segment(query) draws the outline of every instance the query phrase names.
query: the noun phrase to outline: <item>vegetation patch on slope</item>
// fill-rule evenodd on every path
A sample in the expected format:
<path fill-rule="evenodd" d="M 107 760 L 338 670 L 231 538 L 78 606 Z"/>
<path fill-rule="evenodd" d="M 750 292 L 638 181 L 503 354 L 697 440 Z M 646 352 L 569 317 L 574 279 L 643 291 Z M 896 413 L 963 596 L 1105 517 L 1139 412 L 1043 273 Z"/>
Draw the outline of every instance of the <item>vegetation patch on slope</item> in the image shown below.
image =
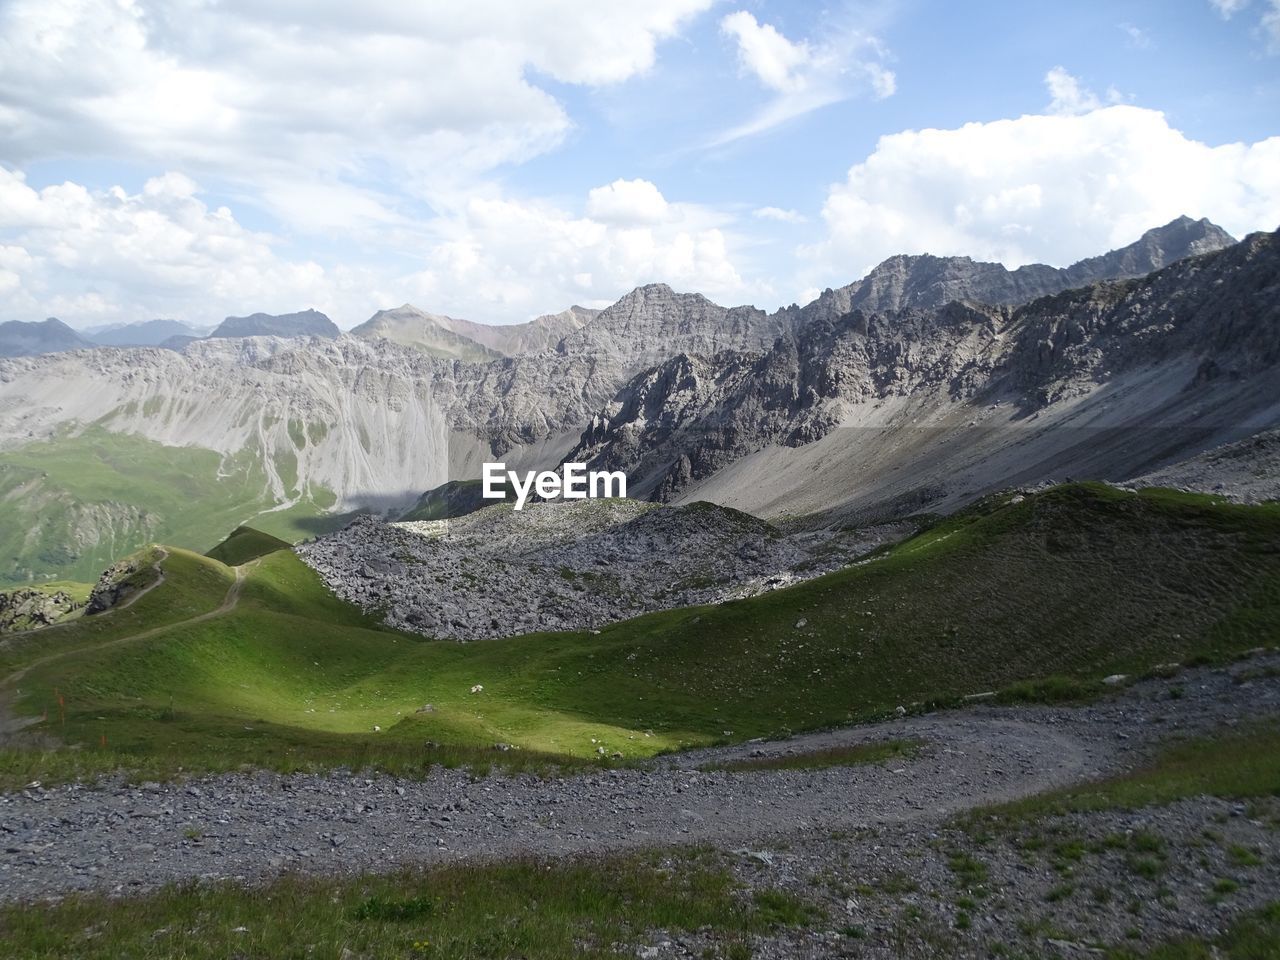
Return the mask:
<path fill-rule="evenodd" d="M 392 956 L 423 960 L 466 957 L 617 958 L 616 944 L 648 941 L 654 930 L 710 933 L 721 945 L 710 957 L 749 958 L 746 937 L 808 916 L 793 896 L 778 890 L 752 899 L 735 896 L 738 885 L 716 855 L 692 851 L 551 862 L 529 860 L 487 865 L 461 865 L 339 880 L 282 879 L 258 889 L 228 884 L 170 887 L 153 895 L 123 901 L 99 896 L 67 898 L 57 904 L 0 907 L 0 931 L 16 958 L 110 958 L 157 955 L 191 958 L 318 956 Z"/>
<path fill-rule="evenodd" d="M 1280 795 L 1280 722 L 1272 721 L 1247 730 L 1230 732 L 1172 743 L 1152 762 L 1126 774 L 1089 784 L 1042 794 L 974 814 L 975 819 L 1016 821 L 1040 816 L 1114 809 L 1130 809 L 1167 804 L 1189 797 L 1206 796 L 1242 800 Z"/>
<path fill-rule="evenodd" d="M 463 516 L 492 505 L 497 501 L 484 498 L 482 480 L 452 480 L 422 494 L 414 506 L 400 517 L 400 521 L 428 521 L 448 519 Z M 507 489 L 505 478 L 497 487 L 503 492 L 503 500 L 512 502 L 515 498 L 514 491 Z"/>

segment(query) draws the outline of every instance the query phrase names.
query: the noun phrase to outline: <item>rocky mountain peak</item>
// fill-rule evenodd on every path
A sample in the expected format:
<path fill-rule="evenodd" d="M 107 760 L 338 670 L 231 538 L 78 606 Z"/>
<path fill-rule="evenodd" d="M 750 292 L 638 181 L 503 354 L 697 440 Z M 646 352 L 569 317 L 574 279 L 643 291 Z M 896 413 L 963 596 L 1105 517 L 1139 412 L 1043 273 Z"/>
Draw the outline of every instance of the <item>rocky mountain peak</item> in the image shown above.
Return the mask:
<path fill-rule="evenodd" d="M 1060 269 L 1036 262 L 1010 270 L 1000 263 L 979 261 L 967 256 L 895 255 L 881 262 L 862 279 L 837 290 L 826 291 L 818 300 L 803 309 L 804 322 L 816 316 L 838 316 L 858 308 L 872 314 L 914 309 L 935 309 L 952 300 L 977 302 L 995 306 L 1015 306 L 1069 289 L 1103 281 L 1143 276 L 1186 257 L 1216 251 L 1236 243 L 1230 235 L 1207 219 L 1197 220 L 1184 216 L 1147 231 L 1135 243 Z"/>
<path fill-rule="evenodd" d="M 778 336 L 790 330 L 795 316 L 783 310 L 772 315 L 752 306 L 725 308 L 700 294 L 678 292 L 662 282 L 636 287 L 581 328 L 565 337 L 558 350 L 563 353 L 611 358 L 624 371 L 635 372 L 680 354 L 708 356 L 724 350 L 766 350 Z"/>
<path fill-rule="evenodd" d="M 1217 251 L 1236 242 L 1232 236 L 1206 218 L 1195 220 L 1183 215 L 1165 225 L 1148 230 L 1134 244 L 1098 258 L 1082 261 L 1078 266 L 1096 261 L 1109 261 L 1113 268 L 1139 274 L 1164 267 L 1183 258 Z"/>

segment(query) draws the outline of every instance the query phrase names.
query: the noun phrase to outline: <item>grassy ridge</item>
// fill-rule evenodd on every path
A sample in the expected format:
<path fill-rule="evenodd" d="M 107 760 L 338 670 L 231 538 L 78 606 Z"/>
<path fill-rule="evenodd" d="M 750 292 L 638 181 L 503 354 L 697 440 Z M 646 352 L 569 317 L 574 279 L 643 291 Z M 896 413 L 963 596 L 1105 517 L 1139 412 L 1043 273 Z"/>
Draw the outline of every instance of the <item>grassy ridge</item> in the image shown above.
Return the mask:
<path fill-rule="evenodd" d="M 106 736 L 112 757 L 217 769 L 243 761 L 283 766 L 367 762 L 404 770 L 437 760 L 485 755 L 496 741 L 517 745 L 504 759 L 549 755 L 593 762 L 602 752 L 637 759 L 666 749 L 767 735 L 882 716 L 901 704 L 952 698 L 1058 674 L 1069 689 L 1110 673 L 1138 673 L 1159 662 L 1226 656 L 1280 637 L 1280 506 L 1240 507 L 1155 490 L 1133 495 L 1093 485 L 1071 485 L 1030 497 L 994 499 L 853 567 L 792 588 L 733 603 L 652 614 L 590 633 L 543 634 L 462 645 L 395 634 L 333 597 L 290 551 L 257 560 L 234 613 L 168 630 L 161 637 L 64 658 L 35 669 L 23 684 L 22 709 L 39 715 L 56 687 L 67 696 L 66 740 L 93 748 Z M 174 589 L 204 594 L 195 606 L 216 607 L 232 573 L 216 562 L 175 553 L 169 581 L 138 605 Z M 73 625 L 62 642 L 90 647 Z M 109 763 L 88 749 L 78 763 Z M 166 604 L 158 616 L 180 619 Z"/>
<path fill-rule="evenodd" d="M 102 615 L 84 617 L 19 636 L 0 638 L 0 679 L 46 656 L 69 654 L 152 629 L 212 611 L 219 605 L 234 580 L 234 571 L 219 563 L 190 552 L 170 547 L 163 565 L 166 582 L 141 596 L 127 607 Z M 150 547 L 133 554 L 143 571 L 150 570 L 162 555 L 158 548 Z"/>
<path fill-rule="evenodd" d="M 223 541 L 205 555 L 228 566 L 238 566 L 277 551 L 289 549 L 290 545 L 287 541 L 246 526 L 237 528 Z"/>

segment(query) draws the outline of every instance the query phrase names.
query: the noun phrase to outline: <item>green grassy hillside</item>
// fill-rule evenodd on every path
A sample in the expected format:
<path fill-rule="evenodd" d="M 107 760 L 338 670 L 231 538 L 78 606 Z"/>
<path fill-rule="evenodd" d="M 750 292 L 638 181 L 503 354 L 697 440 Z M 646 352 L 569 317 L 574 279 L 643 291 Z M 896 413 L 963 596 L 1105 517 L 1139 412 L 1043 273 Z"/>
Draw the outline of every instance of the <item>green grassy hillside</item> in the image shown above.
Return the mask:
<path fill-rule="evenodd" d="M 773 734 L 885 715 L 901 704 L 953 698 L 1021 683 L 1031 694 L 1080 691 L 1109 673 L 1140 673 L 1158 663 L 1230 655 L 1280 638 L 1280 506 L 1243 507 L 1162 491 L 1129 494 L 1094 485 L 1071 485 L 1028 497 L 990 500 L 854 567 L 753 599 L 644 616 L 592 633 L 543 634 L 462 645 L 390 632 L 332 596 L 290 551 L 274 552 L 250 564 L 239 605 L 229 613 L 169 627 L 145 639 L 95 649 L 95 644 L 131 629 L 106 618 L 66 627 L 43 647 L 74 651 L 33 668 L 21 684 L 20 710 L 37 715 L 49 708 L 55 688 L 66 697 L 66 725 L 49 731 L 84 747 L 76 763 L 184 765 L 188 769 L 251 762 L 285 767 L 317 763 L 375 763 L 399 769 L 468 758 L 500 741 L 523 747 L 522 759 L 545 753 L 591 762 L 602 748 L 632 759 L 683 746 Z M 164 564 L 168 581 L 119 616 L 152 627 L 219 606 L 234 575 L 218 562 L 177 552 Z M 11 776 L 32 775 L 36 757 L 8 755 Z M 0 657 L 12 666 L 37 654 L 35 645 Z M 1034 681 L 1069 678 L 1041 688 Z"/>
<path fill-rule="evenodd" d="M 199 551 L 207 550 L 230 530 L 246 521 L 271 534 L 291 540 L 318 532 L 312 520 L 334 504 L 333 494 L 323 490 L 307 492 L 296 506 L 286 511 L 263 513 L 273 507 L 259 451 L 247 449 L 232 459 L 197 447 L 172 447 L 127 434 L 114 434 L 96 426 L 77 436 L 65 435 L 0 453 L 0 502 L 21 502 L 23 508 L 0 510 L 0 586 L 53 578 L 92 581 L 117 558 L 153 541 Z M 277 463 L 283 477 L 296 472 L 296 464 Z"/>
<path fill-rule="evenodd" d="M 237 528 L 223 541 L 205 555 L 228 566 L 238 566 L 277 551 L 291 548 L 290 542 L 249 527 L 242 526 Z"/>
<path fill-rule="evenodd" d="M 405 521 L 431 521 L 459 517 L 479 510 L 497 501 L 483 497 L 483 484 L 481 480 L 450 481 L 424 493 L 410 510 L 404 513 L 399 519 Z M 507 491 L 505 480 L 498 488 L 504 490 L 506 500 L 515 500 L 514 491 Z"/>

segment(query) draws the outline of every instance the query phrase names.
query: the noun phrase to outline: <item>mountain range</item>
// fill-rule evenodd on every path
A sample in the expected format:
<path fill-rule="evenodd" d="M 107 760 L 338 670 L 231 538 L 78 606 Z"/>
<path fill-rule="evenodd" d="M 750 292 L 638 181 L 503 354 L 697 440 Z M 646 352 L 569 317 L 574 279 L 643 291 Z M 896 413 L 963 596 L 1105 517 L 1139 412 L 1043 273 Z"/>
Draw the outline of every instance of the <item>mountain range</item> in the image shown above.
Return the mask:
<path fill-rule="evenodd" d="M 361 509 L 398 515 L 440 484 L 477 477 L 482 461 L 503 458 L 512 469 L 551 468 L 567 457 L 628 470 L 631 495 L 676 502 L 707 499 L 763 516 L 883 517 L 954 508 L 998 487 L 1074 476 L 1123 480 L 1240 438 L 1279 421 L 1276 235 L 1258 233 L 1239 243 L 1208 221 L 1180 218 L 1124 248 L 1062 269 L 1038 265 L 1013 269 L 960 257 L 894 256 L 854 283 L 771 313 L 747 306 L 727 308 L 658 283 L 640 287 L 601 312 L 578 307 L 512 327 L 487 327 L 405 306 L 381 312 L 347 335 L 319 312 L 228 318 L 210 337 L 176 343 L 177 349 L 86 349 L 0 361 L 0 499 L 20 498 L 41 523 L 12 516 L 0 523 L 0 581 L 87 574 L 136 545 L 158 539 L 206 548 L 242 522 L 294 540 L 330 528 Z"/>

